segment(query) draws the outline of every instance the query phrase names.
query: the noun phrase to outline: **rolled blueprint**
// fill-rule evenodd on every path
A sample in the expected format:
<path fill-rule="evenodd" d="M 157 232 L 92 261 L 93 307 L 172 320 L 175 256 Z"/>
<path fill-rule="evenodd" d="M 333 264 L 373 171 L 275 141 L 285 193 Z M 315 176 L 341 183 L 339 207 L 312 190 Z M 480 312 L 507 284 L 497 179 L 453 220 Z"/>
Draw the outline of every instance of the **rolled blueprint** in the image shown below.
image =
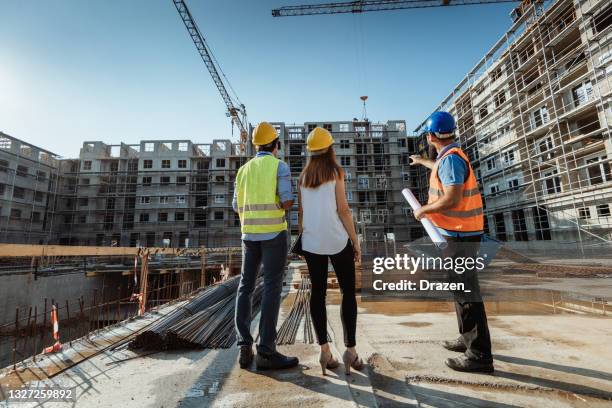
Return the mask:
<path fill-rule="evenodd" d="M 425 215 L 420 221 L 425 229 L 428 235 L 435 245 L 440 248 L 444 248 L 448 245 L 446 239 L 442 236 L 438 230 L 429 219 Z M 405 188 L 402 190 L 402 194 L 411 207 L 413 211 L 414 211 L 422 207 L 410 189 Z"/>

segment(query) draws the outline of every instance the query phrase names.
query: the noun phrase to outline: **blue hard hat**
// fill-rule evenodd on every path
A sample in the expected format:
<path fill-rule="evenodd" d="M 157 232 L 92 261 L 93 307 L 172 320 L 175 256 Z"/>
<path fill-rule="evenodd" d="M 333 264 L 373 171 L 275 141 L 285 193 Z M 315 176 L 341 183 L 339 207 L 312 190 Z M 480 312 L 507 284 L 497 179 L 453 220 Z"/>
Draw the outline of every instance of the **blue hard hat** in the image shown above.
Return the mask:
<path fill-rule="evenodd" d="M 437 111 L 432 114 L 428 119 L 425 124 L 424 131 L 433 133 L 437 135 L 453 134 L 456 128 L 456 124 L 454 118 L 450 113 L 443 111 Z"/>

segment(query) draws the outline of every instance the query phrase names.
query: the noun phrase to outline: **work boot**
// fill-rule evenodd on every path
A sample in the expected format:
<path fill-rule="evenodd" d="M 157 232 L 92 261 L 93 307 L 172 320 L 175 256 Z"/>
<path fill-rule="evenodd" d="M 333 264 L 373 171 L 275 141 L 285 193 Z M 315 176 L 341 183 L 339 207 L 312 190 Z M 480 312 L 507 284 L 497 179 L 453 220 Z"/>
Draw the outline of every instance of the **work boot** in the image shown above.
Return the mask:
<path fill-rule="evenodd" d="M 279 369 L 285 369 L 294 367 L 298 365 L 299 361 L 297 357 L 288 357 L 276 351 L 272 353 L 264 353 L 258 352 L 256 356 L 256 366 L 258 370 Z"/>
<path fill-rule="evenodd" d="M 464 353 L 467 349 L 467 348 L 465 344 L 461 338 L 458 338 L 452 341 L 444 341 L 442 342 L 442 346 L 446 349 L 451 351 Z"/>
<path fill-rule="evenodd" d="M 471 359 L 464 355 L 456 357 L 447 359 L 445 363 L 448 367 L 456 371 L 465 372 L 470 372 L 491 373 L 494 371 L 493 360 L 491 359 Z"/>
<path fill-rule="evenodd" d="M 254 354 L 251 346 L 243 345 L 241 347 L 240 345 L 239 362 L 240 368 L 244 369 L 249 367 L 251 364 L 253 360 Z"/>

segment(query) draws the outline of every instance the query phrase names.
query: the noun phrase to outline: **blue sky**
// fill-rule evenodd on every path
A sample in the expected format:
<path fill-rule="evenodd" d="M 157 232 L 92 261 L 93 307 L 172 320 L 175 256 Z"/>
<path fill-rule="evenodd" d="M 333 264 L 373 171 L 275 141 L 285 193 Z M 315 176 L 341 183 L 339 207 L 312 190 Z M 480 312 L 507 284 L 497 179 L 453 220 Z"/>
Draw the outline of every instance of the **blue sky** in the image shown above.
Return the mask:
<path fill-rule="evenodd" d="M 100 140 L 110 143 L 134 143 L 142 139 L 189 139 L 199 142 L 208 142 L 215 138 L 231 138 L 231 127 L 225 115 L 225 106 L 170 0 L 33 0 L 0 2 L 0 130 L 67 157 L 76 157 L 83 140 Z M 371 120 L 405 119 L 413 130 L 509 27 L 511 4 L 422 9 L 347 15 L 272 18 L 269 10 L 280 5 L 300 4 L 309 0 L 213 1 L 190 0 L 188 4 L 216 57 L 247 110 L 252 124 L 262 120 L 292 122 L 347 120 L 361 115 L 359 95 L 368 95 L 368 115 Z"/>

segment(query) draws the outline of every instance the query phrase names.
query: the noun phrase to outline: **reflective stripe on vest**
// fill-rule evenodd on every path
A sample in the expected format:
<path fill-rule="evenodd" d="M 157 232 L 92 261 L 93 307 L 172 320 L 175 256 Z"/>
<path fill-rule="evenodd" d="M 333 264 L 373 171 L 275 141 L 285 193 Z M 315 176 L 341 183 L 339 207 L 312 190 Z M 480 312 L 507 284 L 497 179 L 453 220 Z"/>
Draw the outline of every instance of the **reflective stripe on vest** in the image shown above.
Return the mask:
<path fill-rule="evenodd" d="M 477 188 L 473 189 L 464 189 L 463 192 L 463 196 L 466 197 L 474 196 L 475 195 L 480 194 L 480 190 Z M 439 196 L 443 196 L 443 191 L 437 189 L 429 188 L 429 195 Z"/>
<path fill-rule="evenodd" d="M 244 219 L 243 224 L 246 225 L 272 225 L 281 224 L 285 221 L 285 217 L 276 217 L 274 218 L 248 218 Z"/>
<path fill-rule="evenodd" d="M 246 204 L 245 206 L 237 208 L 239 213 L 246 211 L 262 211 L 277 210 L 280 208 L 278 204 L 274 203 L 276 204 Z"/>
<path fill-rule="evenodd" d="M 481 208 L 477 208 L 475 209 L 462 211 L 452 210 L 442 211 L 442 214 L 448 217 L 469 217 L 481 215 L 483 214 L 483 209 Z"/>
<path fill-rule="evenodd" d="M 278 167 L 280 160 L 271 155 L 255 156 L 239 169 L 236 178 L 237 204 L 239 216 L 241 221 L 241 233 L 264 233 L 279 232 L 287 229 L 287 224 L 285 218 L 285 212 L 280 205 L 280 200 L 277 194 L 277 179 Z"/>
<path fill-rule="evenodd" d="M 462 150 L 457 147 L 453 147 L 444 153 L 435 163 L 430 176 L 430 183 L 428 203 L 432 203 L 438 200 L 444 193 L 444 187 L 438 175 L 439 164 L 442 158 L 450 154 L 456 154 L 462 158 L 466 163 L 468 171 L 468 175 L 463 185 L 462 198 L 458 204 L 451 208 L 437 213 L 431 213 L 426 216 L 438 227 L 449 231 L 468 232 L 482 231 L 484 227 L 483 208 L 482 200 L 477 181 L 468 158 Z"/>

